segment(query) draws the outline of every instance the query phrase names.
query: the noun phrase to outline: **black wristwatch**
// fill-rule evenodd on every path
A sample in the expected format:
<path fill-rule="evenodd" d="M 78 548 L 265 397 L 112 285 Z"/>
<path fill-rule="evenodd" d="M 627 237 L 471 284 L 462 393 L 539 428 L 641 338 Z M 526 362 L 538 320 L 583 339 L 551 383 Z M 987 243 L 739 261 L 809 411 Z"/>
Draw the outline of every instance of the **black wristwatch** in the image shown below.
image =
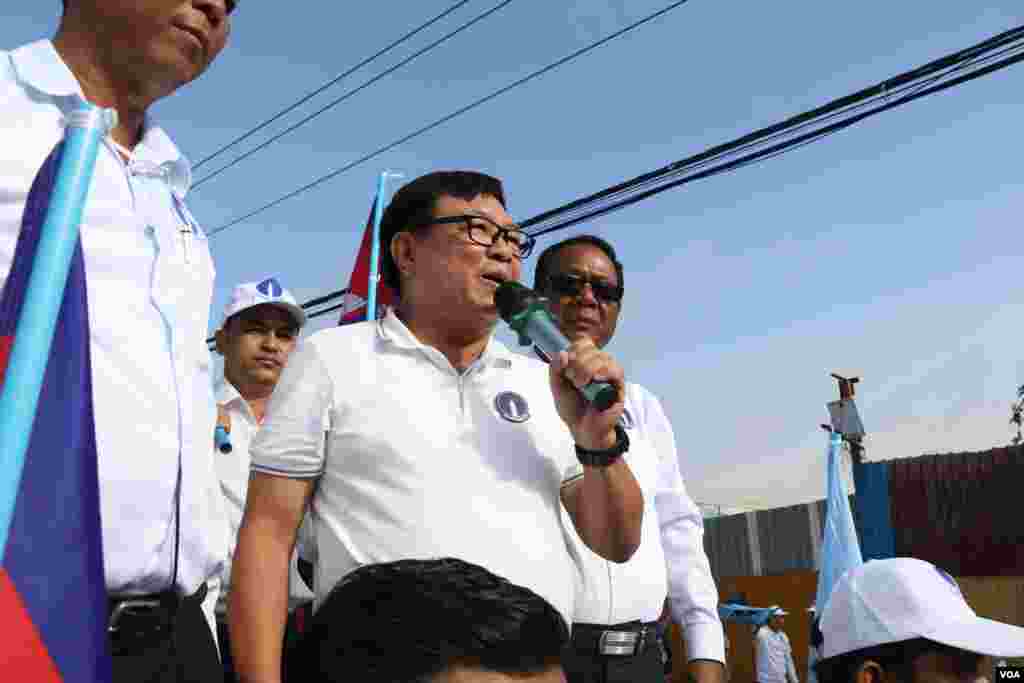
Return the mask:
<path fill-rule="evenodd" d="M 629 445 L 629 438 L 627 432 L 621 424 L 616 424 L 615 429 L 617 440 L 611 448 L 603 450 L 588 450 L 576 444 L 575 448 L 577 457 L 580 463 L 586 466 L 605 467 L 612 464 L 628 451 Z"/>

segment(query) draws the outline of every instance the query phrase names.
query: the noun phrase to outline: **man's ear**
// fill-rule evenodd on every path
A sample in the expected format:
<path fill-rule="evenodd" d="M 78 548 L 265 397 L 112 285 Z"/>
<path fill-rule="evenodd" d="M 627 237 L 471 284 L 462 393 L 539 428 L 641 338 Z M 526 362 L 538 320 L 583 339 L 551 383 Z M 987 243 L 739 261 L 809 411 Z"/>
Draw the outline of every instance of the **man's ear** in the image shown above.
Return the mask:
<path fill-rule="evenodd" d="M 227 334 L 222 326 L 215 334 L 214 341 L 215 339 L 215 351 L 222 356 L 225 354 L 225 350 L 227 343 Z"/>
<path fill-rule="evenodd" d="M 854 674 L 851 683 L 891 683 L 885 671 L 880 664 L 872 660 L 866 660 L 859 665 Z"/>
<path fill-rule="evenodd" d="M 408 231 L 400 231 L 393 236 L 389 247 L 392 258 L 398 271 L 399 281 L 401 281 L 402 277 L 408 275 L 410 268 L 415 264 L 415 254 L 414 235 Z"/>

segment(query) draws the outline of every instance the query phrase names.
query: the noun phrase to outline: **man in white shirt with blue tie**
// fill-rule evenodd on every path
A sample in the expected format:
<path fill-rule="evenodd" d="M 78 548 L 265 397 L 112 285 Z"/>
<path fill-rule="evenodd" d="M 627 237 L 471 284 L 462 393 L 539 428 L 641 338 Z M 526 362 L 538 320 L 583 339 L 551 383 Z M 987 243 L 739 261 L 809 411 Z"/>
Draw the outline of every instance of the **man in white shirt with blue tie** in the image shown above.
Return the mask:
<path fill-rule="evenodd" d="M 672 616 L 684 630 L 691 677 L 699 683 L 721 683 L 724 672 L 724 634 L 717 610 L 718 595 L 703 546 L 703 521 L 698 509 L 687 493 L 680 474 L 673 432 L 658 399 L 643 387 L 630 382 L 626 390 L 626 403 L 622 419 L 633 440 L 648 443 L 654 448 L 636 449 L 625 456 L 643 492 L 645 505 L 640 548 L 626 564 L 608 563 L 575 539 L 574 547 L 580 576 L 576 593 L 571 647 L 564 663 L 569 683 L 645 683 L 665 680 L 656 624 L 668 596 Z M 623 270 L 612 245 L 600 238 L 583 234 L 550 246 L 539 256 L 535 274 L 535 289 L 548 298 L 549 307 L 564 334 L 571 340 L 588 338 L 603 349 L 614 335 L 623 299 Z M 567 525 L 568 535 L 576 536 Z"/>
<path fill-rule="evenodd" d="M 215 272 L 204 233 L 184 205 L 190 182 L 190 165 L 147 112 L 151 105 L 202 74 L 226 44 L 233 0 L 67 0 L 56 37 L 0 54 L 0 284 L 7 279 L 20 230 L 21 218 L 33 177 L 62 136 L 65 119 L 85 100 L 117 111 L 119 122 L 100 150 L 81 226 L 90 324 L 90 346 L 104 557 L 115 681 L 220 681 L 221 675 L 213 627 L 213 595 L 207 595 L 207 579 L 217 575 L 226 555 L 227 530 L 210 451 L 215 418 L 209 355 L 205 342 Z"/>

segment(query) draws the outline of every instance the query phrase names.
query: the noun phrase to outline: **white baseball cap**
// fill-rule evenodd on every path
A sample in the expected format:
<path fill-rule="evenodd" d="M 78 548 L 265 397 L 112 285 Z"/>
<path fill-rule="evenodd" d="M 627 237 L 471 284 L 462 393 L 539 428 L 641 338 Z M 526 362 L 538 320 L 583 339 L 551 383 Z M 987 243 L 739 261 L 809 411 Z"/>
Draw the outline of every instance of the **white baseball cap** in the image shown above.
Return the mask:
<path fill-rule="evenodd" d="M 306 323 L 306 315 L 292 294 L 282 286 L 276 278 L 271 277 L 259 282 L 250 282 L 237 285 L 234 290 L 224 312 L 224 321 L 245 310 L 260 305 L 271 305 L 286 311 L 293 317 L 300 328 Z"/>
<path fill-rule="evenodd" d="M 912 558 L 893 558 L 870 561 L 843 574 L 837 582 L 821 615 L 820 628 L 823 636 L 822 657 L 827 658 L 866 648 L 918 638 L 923 638 L 972 653 L 1003 657 L 1024 656 L 1024 628 L 979 617 L 966 602 L 955 580 L 947 573 L 927 562 Z"/>

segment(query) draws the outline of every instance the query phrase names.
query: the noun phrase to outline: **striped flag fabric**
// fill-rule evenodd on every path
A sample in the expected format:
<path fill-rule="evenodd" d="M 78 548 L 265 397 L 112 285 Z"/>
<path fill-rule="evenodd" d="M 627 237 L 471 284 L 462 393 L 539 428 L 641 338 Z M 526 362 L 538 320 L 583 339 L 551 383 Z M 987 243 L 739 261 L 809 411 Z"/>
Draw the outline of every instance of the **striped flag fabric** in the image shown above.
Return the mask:
<path fill-rule="evenodd" d="M 0 664 L 4 680 L 40 683 L 104 683 L 111 680 L 111 664 L 107 634 L 107 599 L 104 578 L 96 447 L 92 401 L 88 310 L 83 252 L 79 238 L 72 260 L 18 488 L 0 571 Z M 24 213 L 14 259 L 0 298 L 0 386 L 4 374 L 64 147 L 62 142 L 49 156 L 33 182 Z M 0 476 L 17 477 L 17 473 L 3 472 Z"/>
<path fill-rule="evenodd" d="M 346 325 L 367 320 L 367 301 L 369 294 L 373 232 L 373 223 L 376 205 L 380 198 L 378 197 L 371 206 L 369 216 L 346 293 L 343 296 L 339 325 Z M 394 292 L 381 281 L 377 289 L 377 317 L 381 316 L 385 308 L 394 302 Z"/>

